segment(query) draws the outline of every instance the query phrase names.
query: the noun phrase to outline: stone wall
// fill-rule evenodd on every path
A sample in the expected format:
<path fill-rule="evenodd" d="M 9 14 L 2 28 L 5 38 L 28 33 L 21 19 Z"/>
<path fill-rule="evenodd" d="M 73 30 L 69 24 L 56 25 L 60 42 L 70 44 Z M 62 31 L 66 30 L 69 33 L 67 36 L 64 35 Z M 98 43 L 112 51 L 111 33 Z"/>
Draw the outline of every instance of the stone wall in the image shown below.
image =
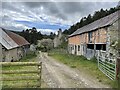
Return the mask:
<path fill-rule="evenodd" d="M 107 33 L 108 31 L 107 38 L 107 57 L 112 58 L 117 58 L 118 56 L 118 51 L 117 46 L 119 37 L 118 39 L 118 35 L 119 32 L 118 27 L 118 21 L 117 21 L 114 23 L 109 27 L 108 26 L 108 30 Z"/>
<path fill-rule="evenodd" d="M 3 59 L 4 57 L 3 61 L 6 62 L 10 62 L 11 60 L 15 61 L 18 60 L 17 52 L 17 48 L 9 50 L 3 50 Z"/>

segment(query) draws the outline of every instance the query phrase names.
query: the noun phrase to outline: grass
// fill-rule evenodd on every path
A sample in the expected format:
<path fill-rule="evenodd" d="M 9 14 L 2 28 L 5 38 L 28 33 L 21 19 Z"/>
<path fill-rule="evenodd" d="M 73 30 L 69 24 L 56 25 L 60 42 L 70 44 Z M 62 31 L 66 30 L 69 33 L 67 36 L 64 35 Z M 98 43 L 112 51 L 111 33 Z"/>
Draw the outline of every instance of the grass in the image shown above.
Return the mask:
<path fill-rule="evenodd" d="M 95 59 L 95 58 L 90 59 L 92 60 L 87 60 L 85 57 L 81 56 L 72 55 L 68 54 L 65 52 L 61 50 L 60 51 L 58 50 L 53 50 L 51 51 L 50 51 L 48 55 L 51 56 L 57 60 L 71 67 L 72 68 L 78 68 L 76 69 L 81 70 L 83 71 L 87 74 L 93 77 L 94 77 L 100 82 L 104 84 L 110 85 L 112 88 L 116 88 L 118 87 L 117 83 L 118 84 L 116 80 L 113 81 L 111 80 L 107 77 L 98 69 L 97 62 Z"/>
<path fill-rule="evenodd" d="M 37 60 L 35 59 L 37 56 L 37 54 L 33 52 L 30 51 L 28 54 L 20 59 L 20 62 L 24 62 L 33 61 Z"/>

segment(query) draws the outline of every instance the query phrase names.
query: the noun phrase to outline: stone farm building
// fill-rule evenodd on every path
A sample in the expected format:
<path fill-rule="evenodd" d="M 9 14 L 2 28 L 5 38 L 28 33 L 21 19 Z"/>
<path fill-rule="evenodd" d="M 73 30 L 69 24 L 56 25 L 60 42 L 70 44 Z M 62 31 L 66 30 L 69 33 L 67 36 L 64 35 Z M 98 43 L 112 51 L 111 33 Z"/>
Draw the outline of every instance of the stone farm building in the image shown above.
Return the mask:
<path fill-rule="evenodd" d="M 20 60 L 25 54 L 26 56 L 27 51 L 28 53 L 29 47 L 29 42 L 27 41 L 22 37 L 8 30 L 1 28 L 0 29 L 0 34 L 1 32 L 0 36 L 1 40 L 0 38 L 0 48 L 2 51 L 1 55 L 0 56 L 2 56 L 2 60 L 0 61 L 7 62 Z"/>
<path fill-rule="evenodd" d="M 113 58 L 115 59 L 118 55 L 119 51 L 118 53 L 116 46 L 117 47 L 119 37 L 118 39 L 118 33 L 120 33 L 120 31 L 118 29 L 118 25 L 120 18 L 118 14 L 120 13 L 120 11 L 118 11 L 116 12 L 111 14 L 107 16 L 93 22 L 87 25 L 82 27 L 83 28 L 80 28 L 70 35 L 69 34 L 68 41 L 68 50 L 70 54 L 82 55 L 88 58 L 89 59 L 95 56 L 96 57 L 98 58 L 100 56 L 108 58 Z"/>

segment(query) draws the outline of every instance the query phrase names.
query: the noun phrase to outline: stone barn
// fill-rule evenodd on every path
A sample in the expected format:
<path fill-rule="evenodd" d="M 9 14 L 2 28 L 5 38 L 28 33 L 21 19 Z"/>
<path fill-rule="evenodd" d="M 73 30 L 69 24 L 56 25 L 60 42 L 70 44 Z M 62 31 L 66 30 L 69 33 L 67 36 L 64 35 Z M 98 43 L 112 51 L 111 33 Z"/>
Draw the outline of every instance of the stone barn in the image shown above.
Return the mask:
<path fill-rule="evenodd" d="M 118 26 L 120 19 L 120 11 L 118 11 L 116 12 L 111 14 L 107 16 L 100 19 L 80 28 L 70 35 L 69 34 L 68 41 L 68 49 L 69 53 L 78 55 L 82 55 L 88 58 L 89 59 L 95 56 L 96 57 L 100 56 L 108 58 L 114 58 L 118 57 L 118 52 L 116 47 L 117 47 L 119 37 L 118 39 L 118 33 L 120 33 L 119 29 L 117 28 L 120 26 Z"/>

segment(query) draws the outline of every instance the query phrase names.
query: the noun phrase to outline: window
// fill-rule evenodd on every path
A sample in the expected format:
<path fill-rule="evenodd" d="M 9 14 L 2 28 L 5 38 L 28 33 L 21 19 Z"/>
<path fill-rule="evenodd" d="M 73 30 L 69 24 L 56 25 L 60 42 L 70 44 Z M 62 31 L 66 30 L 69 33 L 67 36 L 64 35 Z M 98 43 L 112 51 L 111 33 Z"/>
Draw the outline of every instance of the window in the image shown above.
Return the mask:
<path fill-rule="evenodd" d="M 87 44 L 87 48 L 92 49 L 94 49 L 94 44 Z"/>
<path fill-rule="evenodd" d="M 96 44 L 96 50 L 102 50 L 106 51 L 106 44 Z"/>
<path fill-rule="evenodd" d="M 89 41 L 87 42 L 92 43 L 92 32 L 89 32 L 88 35 L 88 39 Z"/>
<path fill-rule="evenodd" d="M 106 44 L 95 44 L 96 48 L 96 50 L 102 50 L 106 51 Z M 92 49 L 94 49 L 94 44 L 87 44 L 87 48 Z"/>

